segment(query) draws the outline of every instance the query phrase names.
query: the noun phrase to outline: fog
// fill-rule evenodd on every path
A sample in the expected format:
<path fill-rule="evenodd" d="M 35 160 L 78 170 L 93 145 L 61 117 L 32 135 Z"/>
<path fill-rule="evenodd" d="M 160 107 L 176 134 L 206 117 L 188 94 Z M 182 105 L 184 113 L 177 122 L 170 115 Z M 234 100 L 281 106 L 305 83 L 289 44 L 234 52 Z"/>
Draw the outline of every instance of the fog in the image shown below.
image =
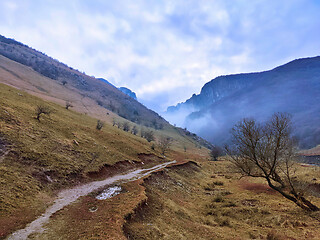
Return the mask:
<path fill-rule="evenodd" d="M 201 109 L 195 112 L 196 106 L 189 104 L 181 104 L 179 108 L 164 114 L 170 123 L 174 123 L 181 127 L 185 127 L 190 131 L 195 133 L 216 145 L 223 145 L 230 141 L 230 130 L 237 122 L 247 117 L 251 117 L 261 122 L 268 120 L 274 112 L 286 112 L 292 115 L 293 133 L 299 140 L 301 148 L 307 148 L 315 146 L 320 143 L 320 62 L 318 57 L 315 64 L 309 66 L 310 62 L 304 63 L 303 68 L 299 68 L 299 65 L 291 63 L 273 71 L 250 75 L 241 75 L 240 80 L 236 82 L 227 78 L 223 80 L 231 89 L 233 84 L 238 86 L 244 78 L 250 79 L 251 83 L 246 85 L 227 94 L 209 106 L 206 106 L 206 102 L 198 102 L 197 107 Z M 218 94 L 222 85 L 219 78 L 219 84 L 214 81 L 207 86 L 206 92 L 211 91 Z M 238 76 L 233 76 L 234 80 Z M 307 63 L 308 67 L 304 67 Z"/>

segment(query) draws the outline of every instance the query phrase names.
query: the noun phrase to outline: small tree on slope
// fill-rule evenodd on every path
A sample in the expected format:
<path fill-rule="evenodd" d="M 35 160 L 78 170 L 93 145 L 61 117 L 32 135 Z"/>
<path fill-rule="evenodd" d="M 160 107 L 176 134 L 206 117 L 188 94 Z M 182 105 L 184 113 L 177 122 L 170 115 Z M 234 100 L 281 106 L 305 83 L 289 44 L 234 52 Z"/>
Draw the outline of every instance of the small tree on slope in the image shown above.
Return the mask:
<path fill-rule="evenodd" d="M 291 136 L 291 119 L 289 115 L 284 113 L 275 113 L 267 123 L 263 124 L 258 123 L 253 119 L 245 119 L 236 124 L 232 130 L 233 142 L 233 149 L 226 147 L 226 151 L 230 157 L 230 160 L 243 175 L 253 177 L 264 178 L 270 187 L 305 210 L 318 212 L 319 208 L 306 199 L 303 190 L 299 188 L 299 183 L 294 176 L 295 171 L 293 163 L 295 146 L 293 138 Z"/>

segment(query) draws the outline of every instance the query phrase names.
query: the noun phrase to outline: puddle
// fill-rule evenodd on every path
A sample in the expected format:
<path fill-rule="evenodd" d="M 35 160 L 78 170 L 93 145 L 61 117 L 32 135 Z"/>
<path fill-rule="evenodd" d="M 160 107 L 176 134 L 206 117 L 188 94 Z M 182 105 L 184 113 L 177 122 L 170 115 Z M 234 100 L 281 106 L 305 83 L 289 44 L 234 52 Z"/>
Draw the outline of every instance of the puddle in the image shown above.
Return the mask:
<path fill-rule="evenodd" d="M 28 239 L 28 236 L 32 234 L 42 233 L 45 229 L 43 226 L 49 221 L 51 216 L 55 213 L 71 203 L 77 200 L 79 197 L 84 196 L 105 186 L 119 183 L 120 182 L 128 182 L 136 180 L 144 177 L 153 172 L 164 168 L 170 164 L 177 162 L 173 161 L 157 165 L 153 167 L 146 169 L 138 169 L 131 172 L 126 173 L 113 176 L 100 181 L 96 181 L 82 185 L 72 188 L 63 190 L 59 193 L 57 198 L 51 206 L 46 209 L 45 213 L 44 213 L 32 222 L 28 224 L 25 228 L 17 231 L 10 235 L 7 239 L 14 240 Z M 94 208 L 90 210 L 93 212 L 98 210 Z M 120 190 L 121 192 L 121 187 L 117 186 Z"/>
<path fill-rule="evenodd" d="M 111 198 L 117 195 L 121 192 L 122 188 L 119 186 L 112 186 L 114 187 L 110 187 L 102 191 L 102 193 L 100 193 L 97 197 L 96 195 L 96 199 L 101 200 L 103 200 Z"/>

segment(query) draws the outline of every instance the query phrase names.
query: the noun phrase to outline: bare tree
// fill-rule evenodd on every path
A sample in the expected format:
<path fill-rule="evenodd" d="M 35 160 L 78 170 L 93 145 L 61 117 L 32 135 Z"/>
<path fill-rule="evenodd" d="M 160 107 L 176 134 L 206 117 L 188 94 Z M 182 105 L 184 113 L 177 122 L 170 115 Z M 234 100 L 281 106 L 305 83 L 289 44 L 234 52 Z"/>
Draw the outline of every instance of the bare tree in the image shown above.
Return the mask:
<path fill-rule="evenodd" d="M 245 176 L 264 178 L 270 187 L 305 210 L 318 212 L 319 208 L 306 199 L 304 189 L 299 188 L 299 180 L 294 176 L 295 170 L 293 160 L 295 156 L 295 142 L 291 135 L 291 118 L 288 114 L 282 113 L 275 113 L 267 123 L 263 124 L 258 123 L 253 119 L 245 119 L 236 124 L 232 130 L 233 142 L 233 149 L 226 147 L 226 150 L 232 162 L 241 173 Z"/>
<path fill-rule="evenodd" d="M 128 122 L 124 122 L 122 126 L 124 131 L 128 132 L 130 129 L 130 124 Z"/>
<path fill-rule="evenodd" d="M 103 128 L 104 124 L 104 122 L 100 120 L 97 120 L 96 130 L 97 128 L 97 130 L 101 130 Z"/>
<path fill-rule="evenodd" d="M 164 155 L 169 149 L 172 143 L 172 139 L 168 137 L 161 136 L 158 142 L 158 145 L 160 149 L 162 154 Z"/>
<path fill-rule="evenodd" d="M 136 126 L 134 125 L 131 131 L 132 134 L 136 135 L 138 132 L 138 130 Z"/>
<path fill-rule="evenodd" d="M 40 120 L 41 115 L 50 115 L 52 113 L 52 109 L 49 108 L 49 107 L 42 105 L 38 105 L 36 108 L 35 113 L 36 111 L 36 118 L 39 122 Z"/>
<path fill-rule="evenodd" d="M 223 152 L 221 148 L 217 146 L 213 146 L 210 151 L 210 154 L 211 160 L 216 161 L 217 161 L 217 159 Z"/>
<path fill-rule="evenodd" d="M 72 103 L 70 101 L 66 101 L 65 107 L 67 110 L 71 107 L 73 107 Z"/>
<path fill-rule="evenodd" d="M 142 127 L 140 131 L 140 135 L 143 139 L 145 136 L 145 134 L 146 130 Z"/>
<path fill-rule="evenodd" d="M 144 138 L 149 142 L 154 141 L 154 132 L 150 130 L 149 131 L 145 131 L 144 134 Z"/>

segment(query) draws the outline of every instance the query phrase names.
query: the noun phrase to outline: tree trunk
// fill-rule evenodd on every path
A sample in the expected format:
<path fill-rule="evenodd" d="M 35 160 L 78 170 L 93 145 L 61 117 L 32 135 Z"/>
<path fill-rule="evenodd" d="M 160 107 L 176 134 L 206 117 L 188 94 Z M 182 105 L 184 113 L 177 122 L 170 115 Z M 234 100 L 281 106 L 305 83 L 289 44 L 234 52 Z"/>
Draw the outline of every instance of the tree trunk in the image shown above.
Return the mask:
<path fill-rule="evenodd" d="M 271 180 L 268 178 L 266 178 L 267 181 L 269 186 L 273 189 L 280 193 L 283 196 L 289 200 L 290 200 L 296 204 L 301 208 L 307 211 L 319 211 L 320 209 L 309 201 L 303 197 L 294 196 L 289 194 L 285 192 L 280 188 L 272 184 Z"/>

